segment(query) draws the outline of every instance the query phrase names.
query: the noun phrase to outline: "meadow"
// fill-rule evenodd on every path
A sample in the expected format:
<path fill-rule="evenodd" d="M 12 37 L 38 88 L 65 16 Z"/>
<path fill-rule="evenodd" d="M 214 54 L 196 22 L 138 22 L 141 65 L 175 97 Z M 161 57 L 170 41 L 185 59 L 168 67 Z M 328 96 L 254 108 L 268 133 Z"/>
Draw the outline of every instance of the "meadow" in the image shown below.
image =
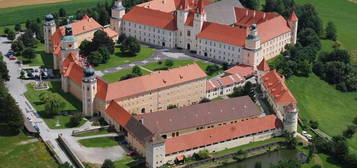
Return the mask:
<path fill-rule="evenodd" d="M 52 12 L 58 12 L 59 8 L 64 8 L 66 11 L 68 15 L 70 15 L 74 14 L 77 10 L 81 9 L 85 9 L 95 7 L 95 5 L 99 2 L 107 2 L 111 3 L 111 0 L 75 0 L 73 1 L 61 2 L 55 3 L 51 3 L 35 5 L 31 5 L 16 7 L 6 8 L 2 8 L 0 11 L 0 26 L 12 25 L 25 22 L 28 20 L 34 20 L 37 18 L 44 18 L 45 15 Z"/>
<path fill-rule="evenodd" d="M 337 38 L 339 42 L 341 42 L 343 47 L 351 51 L 352 55 L 352 60 L 353 64 L 357 65 L 357 30 L 356 32 L 357 24 L 357 5 L 356 0 L 296 0 L 295 2 L 299 4 L 312 3 L 317 10 L 321 19 L 322 19 L 324 25 L 330 21 L 334 22 L 337 28 Z"/>
<path fill-rule="evenodd" d="M 26 0 L 0 0 L 0 8 L 5 8 L 21 6 L 32 5 L 42 4 L 53 3 L 68 1 L 76 1 L 74 0 L 30 0 L 32 1 Z"/>

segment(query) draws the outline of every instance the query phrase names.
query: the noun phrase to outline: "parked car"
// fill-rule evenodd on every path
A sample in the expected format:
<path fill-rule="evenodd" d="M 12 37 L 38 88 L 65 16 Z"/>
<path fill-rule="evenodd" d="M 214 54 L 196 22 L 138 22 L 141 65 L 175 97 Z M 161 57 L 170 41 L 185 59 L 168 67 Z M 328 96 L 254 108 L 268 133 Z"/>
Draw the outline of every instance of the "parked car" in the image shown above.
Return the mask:
<path fill-rule="evenodd" d="M 34 125 L 34 128 L 38 131 L 40 131 L 39 127 L 36 125 Z"/>
<path fill-rule="evenodd" d="M 12 60 L 16 60 L 16 57 L 14 56 L 10 56 L 9 59 Z"/>
<path fill-rule="evenodd" d="M 312 135 L 308 134 L 306 131 L 302 131 L 302 135 L 308 139 L 308 140 L 312 140 Z"/>
<path fill-rule="evenodd" d="M 135 153 L 135 151 L 129 151 L 127 154 L 127 156 L 133 156 Z"/>

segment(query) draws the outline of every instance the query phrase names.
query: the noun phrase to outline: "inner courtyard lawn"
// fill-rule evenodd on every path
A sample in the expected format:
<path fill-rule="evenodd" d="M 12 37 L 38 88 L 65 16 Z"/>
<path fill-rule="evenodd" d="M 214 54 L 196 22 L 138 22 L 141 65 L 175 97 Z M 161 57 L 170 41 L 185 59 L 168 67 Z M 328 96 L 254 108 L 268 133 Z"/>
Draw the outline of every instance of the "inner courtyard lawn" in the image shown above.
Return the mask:
<path fill-rule="evenodd" d="M 357 92 L 344 93 L 337 90 L 332 86 L 325 82 L 321 80 L 314 74 L 310 74 L 310 77 L 306 78 L 302 77 L 292 77 L 287 80 L 287 84 L 289 88 L 298 101 L 299 115 L 302 119 L 307 120 L 314 120 L 318 121 L 319 125 L 319 129 L 325 132 L 330 136 L 341 135 L 344 130 L 345 130 L 347 125 L 352 124 L 353 118 L 357 116 L 356 110 L 357 110 Z M 357 135 L 354 135 L 354 137 L 348 140 L 351 147 L 357 150 Z"/>
<path fill-rule="evenodd" d="M 99 135 L 111 133 L 106 130 L 101 130 L 99 131 L 91 132 L 79 134 L 78 135 L 74 135 L 72 136 L 79 137 L 83 137 L 90 136 Z"/>
<path fill-rule="evenodd" d="M 43 102 L 41 102 L 40 98 L 40 94 L 45 93 L 54 93 L 58 95 L 65 103 L 64 111 L 66 111 L 70 114 L 74 112 L 81 112 L 81 102 L 78 100 L 72 95 L 68 93 L 64 93 L 61 88 L 61 83 L 59 82 L 48 82 L 50 89 L 46 90 L 40 90 L 42 91 L 34 90 L 32 86 L 34 84 L 32 83 L 26 85 L 27 89 L 27 90 L 24 95 L 25 95 L 28 100 L 39 113 L 40 115 L 44 113 L 44 106 Z M 48 126 L 52 129 L 69 128 L 68 123 L 70 119 L 71 115 L 58 115 L 52 118 L 44 118 L 44 120 Z M 85 120 L 82 119 L 80 122 L 80 125 L 84 124 Z M 59 121 L 60 125 L 59 127 L 56 127 L 56 122 Z"/>
<path fill-rule="evenodd" d="M 139 53 L 137 53 L 137 55 L 132 57 L 124 55 L 120 50 L 120 48 L 116 47 L 114 52 L 111 56 L 107 63 L 103 64 L 101 64 L 95 67 L 95 70 L 103 70 L 105 69 L 114 67 L 119 66 L 124 64 L 128 64 L 132 62 L 137 61 L 144 60 L 152 56 L 154 52 L 154 49 L 141 45 L 141 49 Z"/>
<path fill-rule="evenodd" d="M 115 138 L 111 137 L 102 137 L 98 138 L 94 138 L 79 140 L 79 143 L 84 146 L 87 147 L 110 147 L 118 145 L 118 142 L 113 139 Z"/>
<path fill-rule="evenodd" d="M 318 12 L 324 24 L 330 21 L 334 22 L 337 28 L 337 39 L 342 43 L 343 47 L 351 51 L 353 55 L 352 58 L 352 63 L 357 64 L 357 34 L 356 28 L 357 26 L 357 3 L 354 3 L 349 0 L 296 0 L 296 3 L 301 4 L 310 3 L 314 5 Z"/>
<path fill-rule="evenodd" d="M 124 70 L 123 70 L 116 72 L 108 74 L 103 75 L 102 78 L 106 80 L 106 81 L 110 83 L 114 82 L 119 81 L 121 77 L 132 73 L 132 68 Z M 149 74 L 150 72 L 147 71 L 143 69 L 141 69 L 142 74 L 145 75 Z"/>
<path fill-rule="evenodd" d="M 3 168 L 43 168 L 53 168 L 59 166 L 47 150 L 45 145 L 41 142 L 32 142 L 28 141 L 35 138 L 29 137 L 25 135 L 22 131 L 19 135 L 15 136 L 0 136 L 0 167 Z"/>

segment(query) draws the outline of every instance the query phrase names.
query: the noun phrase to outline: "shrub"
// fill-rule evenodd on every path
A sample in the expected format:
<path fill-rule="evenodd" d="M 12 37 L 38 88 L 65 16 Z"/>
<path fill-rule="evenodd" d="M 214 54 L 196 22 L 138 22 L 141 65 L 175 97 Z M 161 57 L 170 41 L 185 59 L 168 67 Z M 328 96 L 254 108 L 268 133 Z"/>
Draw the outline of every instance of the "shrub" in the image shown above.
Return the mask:
<path fill-rule="evenodd" d="M 202 150 L 197 153 L 194 153 L 193 156 L 194 159 L 197 160 L 201 160 L 209 158 L 209 154 L 208 150 Z"/>
<path fill-rule="evenodd" d="M 173 66 L 174 64 L 174 62 L 172 60 L 168 59 L 169 60 L 165 60 L 165 65 L 169 67 Z"/>
<path fill-rule="evenodd" d="M 172 109 L 177 108 L 177 105 L 175 105 L 171 104 L 167 106 L 167 109 Z"/>
<path fill-rule="evenodd" d="M 309 123 L 311 127 L 311 128 L 316 129 L 318 128 L 319 124 L 317 121 L 311 120 Z"/>

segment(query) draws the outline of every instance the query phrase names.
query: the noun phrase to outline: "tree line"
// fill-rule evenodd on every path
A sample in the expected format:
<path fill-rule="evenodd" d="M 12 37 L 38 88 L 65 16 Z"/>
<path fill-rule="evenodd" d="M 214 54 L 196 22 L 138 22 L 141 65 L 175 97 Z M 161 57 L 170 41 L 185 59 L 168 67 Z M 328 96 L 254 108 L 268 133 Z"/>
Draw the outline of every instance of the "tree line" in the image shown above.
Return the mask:
<path fill-rule="evenodd" d="M 10 78 L 8 72 L 6 64 L 3 60 L 3 56 L 0 52 L 0 135 L 16 135 L 20 132 L 23 127 L 23 118 L 20 109 L 15 101 L 8 91 L 8 90 L 5 85 L 5 81 L 9 81 Z"/>

